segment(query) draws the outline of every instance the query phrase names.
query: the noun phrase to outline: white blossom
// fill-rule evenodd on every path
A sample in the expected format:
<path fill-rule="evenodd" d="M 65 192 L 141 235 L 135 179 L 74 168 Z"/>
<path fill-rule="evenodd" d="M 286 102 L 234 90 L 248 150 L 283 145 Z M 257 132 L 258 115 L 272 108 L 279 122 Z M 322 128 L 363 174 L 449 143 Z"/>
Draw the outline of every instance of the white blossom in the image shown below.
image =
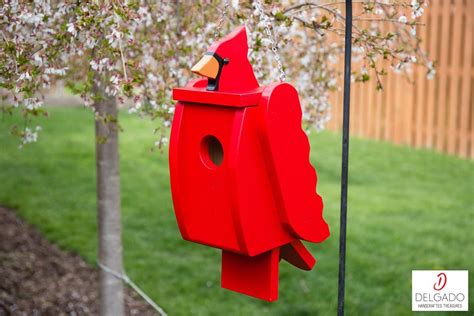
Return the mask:
<path fill-rule="evenodd" d="M 94 38 L 87 38 L 85 43 L 86 47 L 90 49 L 94 48 L 97 42 Z"/>
<path fill-rule="evenodd" d="M 142 100 L 138 97 L 136 98 L 135 98 L 133 106 L 131 106 L 128 110 L 129 113 L 136 113 L 142 106 Z"/>
<path fill-rule="evenodd" d="M 66 67 L 64 68 L 59 69 L 51 68 L 46 68 L 45 70 L 45 74 L 51 74 L 61 76 L 65 76 L 68 68 Z"/>
<path fill-rule="evenodd" d="M 43 60 L 38 53 L 35 53 L 33 56 L 33 63 L 37 66 L 42 66 L 43 64 Z"/>
<path fill-rule="evenodd" d="M 114 75 L 110 77 L 110 82 L 115 85 L 118 85 L 120 82 L 120 78 L 116 75 Z"/>
<path fill-rule="evenodd" d="M 424 11 L 424 10 L 421 5 L 419 1 L 420 0 L 413 0 L 411 1 L 412 13 L 412 18 L 414 19 L 422 16 Z"/>
<path fill-rule="evenodd" d="M 400 23 L 406 24 L 408 21 L 407 17 L 403 15 L 401 15 L 398 20 Z"/>
<path fill-rule="evenodd" d="M 25 12 L 25 13 L 20 15 L 20 19 L 24 22 L 28 24 L 31 24 L 37 26 L 40 24 L 43 18 L 43 15 L 41 14 L 36 14 L 29 12 Z"/>
<path fill-rule="evenodd" d="M 432 80 L 436 74 L 436 69 L 434 68 L 433 61 L 432 63 L 431 61 L 427 63 L 428 70 L 427 75 L 428 76 L 426 76 L 428 80 Z"/>
<path fill-rule="evenodd" d="M 36 131 L 31 130 L 30 128 L 26 127 L 23 133 L 22 140 L 22 145 L 30 143 L 36 142 L 38 137 L 38 131 L 40 130 L 37 126 Z M 22 147 L 21 145 L 20 148 Z"/>
<path fill-rule="evenodd" d="M 96 71 L 99 69 L 99 65 L 95 60 L 91 60 L 90 63 L 91 68 Z"/>
<path fill-rule="evenodd" d="M 112 27 L 112 33 L 105 36 L 111 46 L 114 48 L 118 48 L 120 44 L 120 42 L 123 37 L 123 33 L 117 30 L 116 28 Z"/>
<path fill-rule="evenodd" d="M 32 79 L 32 78 L 28 72 L 24 72 L 26 73 L 22 73 L 17 80 L 17 82 L 20 81 L 31 81 Z"/>
<path fill-rule="evenodd" d="M 68 23 L 67 26 L 67 31 L 73 35 L 74 37 L 77 36 L 77 31 L 73 23 Z"/>
<path fill-rule="evenodd" d="M 239 0 L 232 0 L 231 3 L 232 7 L 236 10 L 240 9 L 239 8 Z"/>
<path fill-rule="evenodd" d="M 87 107 L 91 107 L 94 103 L 93 99 L 91 99 L 91 98 L 87 96 L 83 96 L 83 99 L 82 97 L 85 106 Z"/>
<path fill-rule="evenodd" d="M 23 100 L 23 105 L 26 109 L 30 110 L 34 110 L 38 109 L 43 105 L 43 101 L 41 101 L 37 98 L 27 98 Z"/>

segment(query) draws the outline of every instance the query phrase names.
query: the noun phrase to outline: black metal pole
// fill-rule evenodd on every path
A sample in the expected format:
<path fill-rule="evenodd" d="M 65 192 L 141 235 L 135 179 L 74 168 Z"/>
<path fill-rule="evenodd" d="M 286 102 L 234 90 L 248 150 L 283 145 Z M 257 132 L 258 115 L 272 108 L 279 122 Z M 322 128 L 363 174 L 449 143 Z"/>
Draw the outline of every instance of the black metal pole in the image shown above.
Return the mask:
<path fill-rule="evenodd" d="M 342 147 L 341 191 L 340 227 L 339 268 L 338 291 L 338 316 L 344 316 L 345 278 L 346 237 L 347 217 L 347 200 L 348 178 L 349 143 L 350 100 L 351 66 L 351 53 L 352 31 L 352 0 L 346 0 L 346 14 L 345 37 L 344 73 L 344 86 L 343 109 L 343 124 Z"/>

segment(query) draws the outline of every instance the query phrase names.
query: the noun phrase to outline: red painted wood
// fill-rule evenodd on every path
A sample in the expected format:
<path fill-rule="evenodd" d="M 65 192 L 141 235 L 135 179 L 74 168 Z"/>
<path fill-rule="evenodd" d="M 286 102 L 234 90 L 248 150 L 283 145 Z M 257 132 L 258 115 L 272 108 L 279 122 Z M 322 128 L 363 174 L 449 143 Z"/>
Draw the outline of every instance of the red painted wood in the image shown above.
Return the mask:
<path fill-rule="evenodd" d="M 229 64 L 223 66 L 217 91 L 206 91 L 207 78 L 192 81 L 184 88 L 175 89 L 173 96 L 177 102 L 172 126 L 169 153 L 171 188 L 176 217 L 183 239 L 218 248 L 223 250 L 222 286 L 226 288 L 255 297 L 271 301 L 278 297 L 278 262 L 281 257 L 299 268 L 310 270 L 316 261 L 298 239 L 320 242 L 329 236 L 329 230 L 322 216 L 323 202 L 316 192 L 316 173 L 309 161 L 309 143 L 306 135 L 301 128 L 301 110 L 296 90 L 291 85 L 284 83 L 259 88 L 247 57 L 247 46 L 245 28 L 240 28 L 212 45 L 210 50 L 229 60 Z"/>
<path fill-rule="evenodd" d="M 253 257 L 246 256 L 226 251 L 222 251 L 222 273 L 221 286 L 227 289 L 268 301 L 275 301 L 278 297 L 278 284 L 279 258 L 279 247 Z"/>
<path fill-rule="evenodd" d="M 317 178 L 315 171 L 309 160 L 310 152 L 309 141 L 301 126 L 302 115 L 300 103 L 296 89 L 288 83 L 281 83 L 268 86 L 263 90 L 262 97 L 258 107 L 258 132 L 270 171 L 275 180 L 271 182 L 279 208 L 280 215 L 287 229 L 299 238 L 313 242 L 320 242 L 327 238 L 329 234 L 328 227 L 322 217 L 323 203 L 321 197 L 315 193 Z"/>
<path fill-rule="evenodd" d="M 291 243 L 287 244 L 280 248 L 280 258 L 285 260 L 295 266 L 303 270 L 311 270 L 316 262 L 316 261 L 309 251 L 306 248 L 300 240 L 296 240 Z"/>
<path fill-rule="evenodd" d="M 213 53 L 217 53 L 220 57 L 228 59 L 228 64 L 223 67 L 219 82 L 219 91 L 232 92 L 248 92 L 259 87 L 258 81 L 255 77 L 252 67 L 247 57 L 248 50 L 247 37 L 245 26 L 240 26 L 224 38 L 212 44 L 208 51 Z"/>
<path fill-rule="evenodd" d="M 240 107 L 253 106 L 257 105 L 260 99 L 261 94 L 261 90 L 259 89 L 245 93 L 229 93 L 214 91 L 206 91 L 205 86 L 200 88 L 177 88 L 173 89 L 173 99 L 188 102 L 226 106 Z"/>

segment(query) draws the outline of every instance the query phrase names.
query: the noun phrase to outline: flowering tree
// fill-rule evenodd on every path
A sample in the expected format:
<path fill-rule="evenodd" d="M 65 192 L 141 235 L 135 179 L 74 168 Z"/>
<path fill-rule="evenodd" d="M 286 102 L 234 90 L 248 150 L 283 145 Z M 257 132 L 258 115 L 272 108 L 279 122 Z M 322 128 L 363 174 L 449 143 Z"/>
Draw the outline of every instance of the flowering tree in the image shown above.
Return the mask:
<path fill-rule="evenodd" d="M 337 88 L 339 69 L 336 65 L 342 52 L 345 20 L 341 3 L 337 1 L 283 1 L 275 3 L 265 3 L 264 12 L 258 9 L 261 1 L 233 1 L 229 4 L 211 1 L 153 2 L 144 0 L 76 1 L 68 0 L 59 2 L 42 0 L 28 1 L 6 0 L 0 8 L 0 84 L 1 110 L 7 113 L 23 116 L 25 122 L 24 127 L 11 126 L 12 133 L 20 138 L 21 146 L 36 141 L 41 127 L 33 124 L 33 118 L 48 115 L 43 106 L 42 94 L 57 81 L 62 81 L 75 93 L 81 96 L 85 105 L 95 112 L 96 125 L 99 222 L 99 258 L 102 263 L 117 271 L 122 271 L 121 255 L 118 150 L 118 131 L 117 106 L 123 106 L 128 112 L 156 119 L 157 147 L 167 144 L 166 134 L 173 114 L 170 88 L 185 84 L 191 76 L 190 69 L 197 56 L 201 56 L 214 38 L 245 22 L 249 30 L 249 55 L 257 77 L 262 84 L 277 80 L 280 72 L 274 55 L 281 57 L 287 80 L 295 84 L 301 95 L 305 126 L 321 129 L 330 118 L 329 92 Z M 420 40 L 416 31 L 427 0 L 365 0 L 358 3 L 359 12 L 355 14 L 353 32 L 353 58 L 357 62 L 352 76 L 354 81 L 376 80 L 378 89 L 382 89 L 381 77 L 391 70 L 409 75 L 411 67 L 415 64 L 426 66 L 428 78 L 435 74 L 434 66 L 420 47 Z M 101 291 L 104 301 L 102 314 L 119 315 L 123 313 L 120 282 L 112 276 L 103 273 Z"/>
<path fill-rule="evenodd" d="M 191 76 L 190 69 L 195 60 L 213 41 L 221 11 L 224 7 L 210 1 L 195 3 L 149 3 L 145 1 L 78 2 L 66 1 L 54 5 L 47 1 L 37 1 L 33 3 L 25 1 L 7 1 L 0 9 L 2 42 L 0 46 L 2 110 L 10 113 L 19 112 L 25 117 L 25 129 L 13 127 L 12 132 L 21 137 L 23 144 L 36 141 L 40 127 L 28 124 L 33 116 L 46 115 L 41 94 L 57 80 L 64 80 L 74 93 L 81 95 L 85 105 L 91 107 L 97 98 L 93 88 L 94 81 L 101 82 L 101 87 L 107 95 L 115 97 L 120 105 L 126 105 L 128 112 L 159 118 L 157 146 L 166 144 L 166 129 L 170 124 L 173 111 L 170 92 L 172 87 L 184 84 Z M 342 42 L 344 19 L 340 2 L 327 0 L 327 3 L 313 2 L 284 1 L 266 6 L 267 18 L 271 21 L 288 80 L 296 85 L 302 96 L 306 124 L 321 129 L 329 118 L 331 105 L 328 100 L 328 93 L 337 88 L 338 62 L 343 49 Z M 409 75 L 413 64 L 425 65 L 429 79 L 435 74 L 434 66 L 420 47 L 421 38 L 417 37 L 418 18 L 422 15 L 427 0 L 396 1 L 378 0 L 366 0 L 359 3 L 359 12 L 354 19 L 354 39 L 353 58 L 359 67 L 353 71 L 353 81 L 376 80 L 378 89 L 382 89 L 381 77 L 391 70 Z M 278 80 L 278 71 L 271 52 L 271 42 L 264 31 L 264 24 L 252 1 L 241 3 L 232 1 L 220 33 L 226 33 L 238 24 L 246 23 L 249 29 L 250 57 L 258 79 L 263 83 Z"/>

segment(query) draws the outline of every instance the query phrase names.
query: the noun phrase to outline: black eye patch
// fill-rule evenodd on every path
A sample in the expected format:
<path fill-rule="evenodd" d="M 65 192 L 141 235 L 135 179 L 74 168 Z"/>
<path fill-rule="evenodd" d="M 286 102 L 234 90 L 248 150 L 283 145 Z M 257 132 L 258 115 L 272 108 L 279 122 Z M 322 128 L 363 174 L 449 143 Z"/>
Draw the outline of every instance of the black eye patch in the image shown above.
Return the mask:
<path fill-rule="evenodd" d="M 210 55 L 212 56 L 218 61 L 219 67 L 218 73 L 215 79 L 209 78 L 208 79 L 207 91 L 216 91 L 218 90 L 218 86 L 219 80 L 223 66 L 227 65 L 229 63 L 229 59 L 227 58 L 223 58 L 218 54 L 214 52 L 206 52 L 205 56 L 206 55 Z"/>
<path fill-rule="evenodd" d="M 220 66 L 221 66 L 225 65 L 229 63 L 229 59 L 227 58 L 223 58 L 218 54 L 214 52 L 206 52 L 205 55 L 210 55 L 214 57 L 218 62 Z"/>

